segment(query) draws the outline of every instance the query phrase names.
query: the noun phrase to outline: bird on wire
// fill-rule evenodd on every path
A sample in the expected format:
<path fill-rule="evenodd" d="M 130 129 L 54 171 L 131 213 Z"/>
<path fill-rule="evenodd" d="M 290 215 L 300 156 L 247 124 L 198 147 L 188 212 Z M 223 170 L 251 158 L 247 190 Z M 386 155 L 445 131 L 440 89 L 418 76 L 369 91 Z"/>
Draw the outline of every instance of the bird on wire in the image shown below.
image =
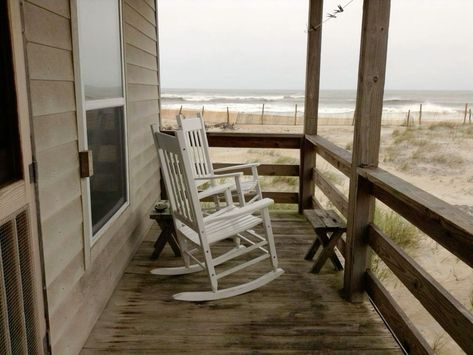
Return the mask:
<path fill-rule="evenodd" d="M 336 9 L 335 9 L 331 12 L 327 13 L 327 17 L 323 22 L 316 26 L 311 25 L 309 28 L 308 32 L 314 31 L 321 27 L 324 23 L 332 19 L 336 19 L 338 15 L 344 12 L 347 6 L 351 4 L 354 0 L 350 0 L 343 6 L 339 4 L 338 4 Z"/>

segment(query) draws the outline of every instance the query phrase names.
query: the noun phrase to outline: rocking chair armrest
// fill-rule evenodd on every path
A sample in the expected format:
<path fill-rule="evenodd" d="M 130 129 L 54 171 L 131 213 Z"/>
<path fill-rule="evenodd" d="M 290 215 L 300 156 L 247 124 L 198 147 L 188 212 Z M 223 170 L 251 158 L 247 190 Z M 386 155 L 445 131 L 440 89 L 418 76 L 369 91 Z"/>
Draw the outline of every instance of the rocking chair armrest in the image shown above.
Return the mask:
<path fill-rule="evenodd" d="M 206 217 L 205 221 L 206 223 L 229 219 L 241 216 L 242 215 L 247 215 L 263 209 L 268 207 L 274 203 L 273 199 L 268 198 L 264 198 L 257 201 L 246 205 L 242 207 L 236 208 L 230 212 L 222 214 L 219 214 L 213 217 L 212 215 Z"/>
<path fill-rule="evenodd" d="M 225 178 L 229 178 L 233 177 L 236 178 L 240 176 L 244 176 L 242 172 L 234 172 L 236 173 L 231 173 L 215 175 L 210 175 L 202 176 L 194 178 L 194 180 L 198 181 L 201 180 L 209 180 Z"/>
<path fill-rule="evenodd" d="M 222 184 L 211 186 L 204 190 L 199 192 L 198 195 L 199 200 L 203 199 L 207 197 L 224 193 L 227 190 L 231 190 L 234 185 L 231 183 L 224 183 L 226 184 Z"/>

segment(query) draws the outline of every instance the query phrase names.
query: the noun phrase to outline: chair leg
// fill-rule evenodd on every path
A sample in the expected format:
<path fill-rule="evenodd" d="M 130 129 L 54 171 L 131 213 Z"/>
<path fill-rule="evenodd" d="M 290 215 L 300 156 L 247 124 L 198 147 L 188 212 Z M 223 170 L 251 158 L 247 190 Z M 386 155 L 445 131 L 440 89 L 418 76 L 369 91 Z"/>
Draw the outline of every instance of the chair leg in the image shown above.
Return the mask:
<path fill-rule="evenodd" d="M 183 260 L 184 264 L 186 268 L 190 267 L 190 258 L 186 251 L 188 251 L 188 241 L 178 233 L 176 233 L 179 244 L 179 245 L 181 252 L 181 256 Z"/>
<path fill-rule="evenodd" d="M 212 291 L 217 293 L 218 287 L 218 282 L 216 273 L 212 256 L 209 245 L 207 244 L 202 247 L 202 252 L 204 256 L 205 264 L 206 271 L 208 276 Z"/>
<path fill-rule="evenodd" d="M 261 187 L 260 186 L 258 180 L 256 180 L 256 187 L 255 185 L 256 195 L 257 195 L 259 200 L 263 199 Z"/>
<path fill-rule="evenodd" d="M 263 224 L 266 236 L 268 243 L 269 251 L 271 259 L 271 263 L 274 271 L 278 270 L 278 261 L 277 257 L 275 244 L 272 229 L 271 222 L 268 209 L 264 208 L 262 211 L 262 214 Z"/>

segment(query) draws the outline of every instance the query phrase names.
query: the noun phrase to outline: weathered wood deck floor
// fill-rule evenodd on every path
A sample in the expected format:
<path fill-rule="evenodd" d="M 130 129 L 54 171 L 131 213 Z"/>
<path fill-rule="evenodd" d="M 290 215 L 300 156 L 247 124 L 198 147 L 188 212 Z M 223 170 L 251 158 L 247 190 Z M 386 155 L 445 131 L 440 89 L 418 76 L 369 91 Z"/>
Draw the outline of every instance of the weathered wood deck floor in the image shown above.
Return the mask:
<path fill-rule="evenodd" d="M 152 229 L 149 237 L 145 240 L 129 266 L 83 349 L 83 354 L 93 354 L 102 352 L 139 354 L 144 353 L 166 354 L 191 352 L 199 354 L 218 353 L 323 353 L 328 352 L 382 354 L 401 354 L 400 348 L 370 303 L 351 304 L 343 300 L 339 294 L 342 273 L 334 273 L 331 265 L 325 266 L 320 275 L 308 274 L 311 263 L 302 259 L 313 238 L 313 232 L 308 224 L 299 214 L 279 213 L 272 216 L 280 263 L 287 273 L 268 285 L 253 292 L 229 299 L 198 304 L 174 301 L 171 297 L 174 293 L 193 290 L 206 290 L 208 286 L 204 273 L 177 277 L 162 277 L 148 274 L 152 267 L 177 265 L 181 258 L 175 258 L 168 245 L 158 261 L 149 261 L 157 229 Z"/>

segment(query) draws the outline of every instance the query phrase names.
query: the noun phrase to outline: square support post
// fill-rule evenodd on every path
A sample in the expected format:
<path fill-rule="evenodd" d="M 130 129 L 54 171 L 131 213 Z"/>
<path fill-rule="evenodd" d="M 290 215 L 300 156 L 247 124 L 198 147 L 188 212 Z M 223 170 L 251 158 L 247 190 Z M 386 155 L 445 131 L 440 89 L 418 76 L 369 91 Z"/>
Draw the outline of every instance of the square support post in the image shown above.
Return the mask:
<path fill-rule="evenodd" d="M 308 32 L 305 95 L 304 126 L 304 136 L 301 143 L 300 176 L 299 209 L 299 213 L 302 213 L 303 209 L 313 208 L 312 200 L 315 187 L 313 179 L 313 170 L 315 166 L 315 152 L 311 144 L 305 140 L 305 135 L 313 135 L 317 134 L 317 129 L 319 98 L 320 74 L 321 52 L 322 32 L 323 10 L 323 0 L 309 0 Z"/>
<path fill-rule="evenodd" d="M 364 295 L 364 279 L 368 262 L 367 225 L 373 221 L 375 199 L 371 194 L 369 184 L 358 175 L 358 167 L 378 167 L 381 126 L 385 78 L 390 10 L 390 0 L 364 0 L 360 57 L 358 78 L 352 164 L 349 198 L 349 206 L 347 228 L 347 242 L 344 281 L 344 292 L 347 299 L 353 302 L 363 301 Z"/>

